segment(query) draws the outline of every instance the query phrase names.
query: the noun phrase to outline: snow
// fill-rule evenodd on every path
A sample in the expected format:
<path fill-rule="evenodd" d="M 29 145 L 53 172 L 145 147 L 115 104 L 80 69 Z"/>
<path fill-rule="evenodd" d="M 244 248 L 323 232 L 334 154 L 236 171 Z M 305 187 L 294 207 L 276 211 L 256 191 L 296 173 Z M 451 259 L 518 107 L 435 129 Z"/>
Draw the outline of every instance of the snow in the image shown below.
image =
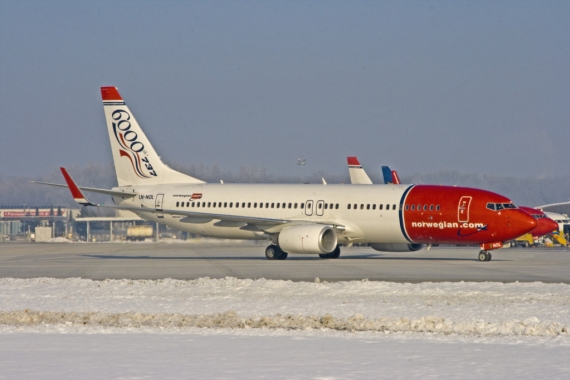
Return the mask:
<path fill-rule="evenodd" d="M 535 283 L 400 283 L 361 281 L 328 283 L 252 279 L 140 280 L 30 279 L 1 278 L 0 286 L 0 378 L 48 378 L 60 374 L 59 378 L 153 377 L 235 378 L 369 378 L 379 374 L 394 378 L 427 377 L 497 378 L 570 377 L 570 365 L 563 360 L 570 354 L 570 285 Z M 22 355 L 33 365 L 22 366 Z"/>

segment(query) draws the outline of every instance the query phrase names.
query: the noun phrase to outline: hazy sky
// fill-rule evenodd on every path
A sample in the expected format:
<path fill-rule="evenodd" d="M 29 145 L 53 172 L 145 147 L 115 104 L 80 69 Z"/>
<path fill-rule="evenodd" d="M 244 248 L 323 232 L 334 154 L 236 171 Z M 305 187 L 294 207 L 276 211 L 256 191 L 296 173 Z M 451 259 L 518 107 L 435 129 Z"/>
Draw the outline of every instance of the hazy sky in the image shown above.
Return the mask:
<path fill-rule="evenodd" d="M 540 1 L 358 1 L 226 1 L 0 1 L 0 174 L 36 176 L 59 167 L 112 161 L 99 87 L 116 85 L 158 151 L 167 162 L 216 164 L 231 171 L 242 165 L 264 166 L 271 172 L 291 175 L 320 170 L 335 173 L 346 170 L 346 155 L 356 155 L 371 172 L 388 163 L 404 174 L 448 170 L 516 176 L 570 174 L 567 156 L 570 133 L 570 1 Z M 307 167 L 296 165 L 300 155 L 307 159 Z"/>

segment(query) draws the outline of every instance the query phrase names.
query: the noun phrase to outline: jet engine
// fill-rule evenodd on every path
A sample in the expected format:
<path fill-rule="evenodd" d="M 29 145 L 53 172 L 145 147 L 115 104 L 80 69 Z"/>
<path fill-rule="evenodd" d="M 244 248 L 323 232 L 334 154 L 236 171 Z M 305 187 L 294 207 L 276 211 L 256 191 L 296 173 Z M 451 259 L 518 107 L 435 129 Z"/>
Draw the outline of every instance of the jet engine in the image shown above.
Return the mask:
<path fill-rule="evenodd" d="M 415 244 L 393 243 L 375 243 L 370 245 L 373 249 L 378 251 L 393 252 L 402 252 L 417 251 L 423 249 L 423 244 Z"/>
<path fill-rule="evenodd" d="M 333 252 L 337 245 L 337 238 L 335 230 L 329 226 L 311 224 L 309 225 L 302 225 L 289 227 L 282 230 L 278 237 L 278 244 L 282 250 L 289 253 L 308 254 L 320 254 Z"/>

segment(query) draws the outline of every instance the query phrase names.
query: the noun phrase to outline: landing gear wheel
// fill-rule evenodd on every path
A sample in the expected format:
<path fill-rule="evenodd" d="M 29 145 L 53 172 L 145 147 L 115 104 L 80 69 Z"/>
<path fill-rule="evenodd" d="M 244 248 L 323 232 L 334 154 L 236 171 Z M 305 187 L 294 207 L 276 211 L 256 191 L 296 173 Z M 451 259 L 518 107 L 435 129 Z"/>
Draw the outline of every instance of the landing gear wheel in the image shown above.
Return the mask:
<path fill-rule="evenodd" d="M 331 259 L 337 259 L 339 258 L 341 253 L 340 246 L 337 245 L 337 246 L 334 251 L 329 254 Z"/>
<path fill-rule="evenodd" d="M 340 251 L 340 246 L 337 246 L 332 252 L 324 254 L 319 254 L 319 257 L 323 259 L 335 259 L 339 258 L 341 252 Z"/>
<path fill-rule="evenodd" d="M 270 260 L 284 260 L 288 257 L 288 253 L 281 250 L 279 246 L 272 244 L 266 248 L 265 254 L 267 259 Z"/>
<path fill-rule="evenodd" d="M 279 247 L 276 245 L 272 245 L 274 244 L 270 245 L 266 248 L 265 255 L 268 260 L 274 260 L 278 259 L 280 251 Z"/>
<path fill-rule="evenodd" d="M 491 253 L 490 253 L 486 251 L 480 251 L 480 252 L 478 256 L 479 261 L 483 262 L 486 261 L 490 261 L 492 257 Z"/>

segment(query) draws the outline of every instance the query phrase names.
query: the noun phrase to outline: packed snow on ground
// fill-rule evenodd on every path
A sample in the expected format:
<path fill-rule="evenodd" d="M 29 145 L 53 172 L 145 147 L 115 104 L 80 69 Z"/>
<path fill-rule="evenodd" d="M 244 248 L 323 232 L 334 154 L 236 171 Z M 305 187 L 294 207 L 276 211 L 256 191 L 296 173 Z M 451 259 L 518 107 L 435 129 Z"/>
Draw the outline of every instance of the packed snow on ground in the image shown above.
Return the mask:
<path fill-rule="evenodd" d="M 59 378 L 155 377 L 172 378 L 354 378 L 391 377 L 533 378 L 537 377 L 570 378 L 570 365 L 566 362 L 570 349 L 570 285 L 561 284 L 525 283 L 423 283 L 417 284 L 359 281 L 329 283 L 239 279 L 151 280 L 18 279 L 3 278 L 0 284 L 0 377 L 49 378 L 59 374 Z"/>

